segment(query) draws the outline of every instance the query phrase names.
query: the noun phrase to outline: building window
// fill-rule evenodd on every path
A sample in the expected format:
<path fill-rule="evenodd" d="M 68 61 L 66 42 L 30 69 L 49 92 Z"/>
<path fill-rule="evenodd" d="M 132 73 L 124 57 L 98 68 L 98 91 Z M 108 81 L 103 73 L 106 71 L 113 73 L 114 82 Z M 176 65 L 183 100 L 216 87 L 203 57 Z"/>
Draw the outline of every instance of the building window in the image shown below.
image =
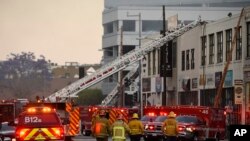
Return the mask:
<path fill-rule="evenodd" d="M 214 64 L 214 34 L 210 34 L 212 35 L 209 35 L 209 64 Z"/>
<path fill-rule="evenodd" d="M 248 22 L 247 25 L 247 57 L 250 57 L 250 22 Z"/>
<path fill-rule="evenodd" d="M 113 55 L 113 47 L 107 47 L 109 48 L 105 48 L 104 51 L 104 57 L 113 57 L 114 53 Z"/>
<path fill-rule="evenodd" d="M 135 21 L 133 20 L 124 20 L 123 23 L 123 31 L 130 31 L 134 32 L 135 30 Z"/>
<path fill-rule="evenodd" d="M 158 61 L 158 74 L 162 73 L 161 72 L 161 67 L 160 63 L 161 55 L 160 57 L 161 52 L 158 48 L 157 52 L 158 56 L 157 54 L 158 58 L 157 57 Z"/>
<path fill-rule="evenodd" d="M 143 20 L 142 23 L 142 31 L 145 32 L 155 31 L 159 32 L 161 29 L 162 31 L 163 23 L 162 21 L 157 21 L 147 20 Z"/>
<path fill-rule="evenodd" d="M 122 53 L 123 55 L 126 54 L 131 51 L 135 49 L 136 46 L 134 45 L 123 45 L 122 48 L 123 52 Z"/>
<path fill-rule="evenodd" d="M 148 53 L 148 54 L 147 58 L 148 62 L 147 66 L 148 64 L 148 75 L 151 75 L 151 60 L 150 53 Z"/>
<path fill-rule="evenodd" d="M 172 54 L 173 64 L 173 68 L 176 68 L 176 66 L 177 60 L 176 62 L 177 58 L 177 54 L 176 56 L 177 52 L 176 54 L 177 50 L 177 42 L 174 41 L 172 45 L 173 45 L 172 50 L 172 52 L 173 56 Z"/>
<path fill-rule="evenodd" d="M 185 69 L 185 51 L 182 51 L 182 71 L 186 70 Z"/>
<path fill-rule="evenodd" d="M 195 68 L 194 55 L 194 51 L 196 50 L 192 49 L 191 50 L 191 69 L 194 69 Z"/>
<path fill-rule="evenodd" d="M 223 32 L 218 32 L 217 35 L 217 63 L 221 63 L 223 60 Z"/>
<path fill-rule="evenodd" d="M 228 29 L 227 31 L 226 29 L 226 60 L 227 62 L 229 58 L 231 62 L 232 60 L 232 53 L 230 57 L 229 55 L 230 55 L 231 48 L 232 36 L 232 29 Z"/>
<path fill-rule="evenodd" d="M 156 73 L 156 50 L 153 50 L 152 54 L 153 52 L 153 67 L 152 65 L 153 69 L 153 75 L 157 74 Z"/>
<path fill-rule="evenodd" d="M 109 22 L 109 23 L 104 24 L 104 34 L 114 33 L 113 32 L 113 22 Z"/>
<path fill-rule="evenodd" d="M 186 70 L 189 70 L 190 68 L 189 54 L 190 50 L 187 50 L 186 53 Z"/>
<path fill-rule="evenodd" d="M 241 60 L 242 58 L 242 27 L 239 27 L 236 38 L 236 60 Z M 238 28 L 234 29 L 237 30 L 237 29 Z"/>
<path fill-rule="evenodd" d="M 206 43 L 207 45 L 206 40 L 206 36 L 202 36 L 204 37 L 201 37 L 201 66 L 204 66 L 206 63 Z"/>

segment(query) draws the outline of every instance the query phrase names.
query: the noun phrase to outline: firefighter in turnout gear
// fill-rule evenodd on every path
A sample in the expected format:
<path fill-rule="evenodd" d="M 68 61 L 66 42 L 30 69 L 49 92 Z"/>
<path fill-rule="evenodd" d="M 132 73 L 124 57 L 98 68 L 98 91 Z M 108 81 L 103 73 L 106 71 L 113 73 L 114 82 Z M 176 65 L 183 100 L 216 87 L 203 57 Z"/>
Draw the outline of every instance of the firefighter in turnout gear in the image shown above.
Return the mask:
<path fill-rule="evenodd" d="M 94 125 L 92 127 L 92 133 L 93 135 L 96 139 L 96 141 L 108 141 L 108 139 L 110 132 L 110 125 L 108 119 L 104 116 L 106 116 L 106 112 L 103 110 L 101 110 L 99 114 L 99 118 L 95 120 Z"/>
<path fill-rule="evenodd" d="M 95 123 L 98 118 L 99 120 L 99 116 L 98 112 L 94 112 L 91 119 L 91 125 L 93 126 Z"/>
<path fill-rule="evenodd" d="M 172 111 L 171 111 L 168 116 L 168 117 L 163 123 L 162 129 L 163 133 L 165 136 L 167 140 L 165 141 L 175 141 L 177 140 L 178 130 L 177 122 L 175 118 L 176 116 L 174 112 Z"/>
<path fill-rule="evenodd" d="M 126 141 L 126 133 L 129 133 L 130 131 L 129 127 L 128 126 L 123 120 L 124 119 L 123 115 L 120 114 L 117 118 L 117 120 L 113 123 L 111 127 L 112 135 L 112 141 Z"/>
<path fill-rule="evenodd" d="M 144 130 L 142 122 L 140 121 L 137 113 L 134 113 L 132 117 L 132 120 L 130 121 L 128 125 L 129 125 L 130 131 L 130 141 L 140 141 L 140 139 L 144 132 Z"/>

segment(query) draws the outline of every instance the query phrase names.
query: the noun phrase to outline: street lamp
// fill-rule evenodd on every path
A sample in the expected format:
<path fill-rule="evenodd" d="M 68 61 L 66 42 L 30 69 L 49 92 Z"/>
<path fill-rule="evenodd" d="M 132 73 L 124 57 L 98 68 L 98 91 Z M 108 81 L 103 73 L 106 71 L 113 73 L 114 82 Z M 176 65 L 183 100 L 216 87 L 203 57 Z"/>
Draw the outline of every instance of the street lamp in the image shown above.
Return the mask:
<path fill-rule="evenodd" d="M 138 94 L 140 97 L 140 113 L 142 117 L 143 113 L 143 97 L 141 91 L 141 62 L 139 59 L 139 86 L 138 84 L 139 88 L 138 87 L 139 91 L 138 89 Z M 141 13 L 130 15 L 127 11 L 127 17 L 138 17 L 139 23 L 139 27 L 138 25 L 139 29 L 139 48 L 141 48 Z"/>

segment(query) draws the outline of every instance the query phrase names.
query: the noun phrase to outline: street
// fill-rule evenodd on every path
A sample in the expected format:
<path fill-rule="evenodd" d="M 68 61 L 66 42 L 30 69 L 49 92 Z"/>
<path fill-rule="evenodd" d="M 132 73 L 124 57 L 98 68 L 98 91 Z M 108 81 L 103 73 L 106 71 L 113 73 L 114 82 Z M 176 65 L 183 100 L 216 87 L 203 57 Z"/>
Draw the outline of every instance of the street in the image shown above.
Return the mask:
<path fill-rule="evenodd" d="M 96 139 L 91 136 L 85 136 L 79 135 L 81 136 L 75 136 L 77 137 L 73 138 L 73 141 L 82 141 L 84 138 L 84 141 L 96 141 L 94 140 Z M 109 137 L 109 141 L 112 141 L 111 137 Z M 126 141 L 129 141 L 129 139 L 128 137 Z M 143 140 L 142 138 L 141 140 Z"/>
<path fill-rule="evenodd" d="M 85 136 L 79 135 L 81 136 L 75 136 L 77 137 L 73 138 L 73 141 L 82 141 L 84 138 L 84 141 L 96 141 L 94 140 L 96 139 L 91 136 Z M 129 141 L 131 139 L 127 138 L 126 141 Z M 109 141 L 113 141 L 112 140 L 110 136 Z M 226 138 L 225 140 L 221 140 L 224 141 L 228 141 Z M 141 140 L 142 141 L 143 141 L 142 137 Z"/>

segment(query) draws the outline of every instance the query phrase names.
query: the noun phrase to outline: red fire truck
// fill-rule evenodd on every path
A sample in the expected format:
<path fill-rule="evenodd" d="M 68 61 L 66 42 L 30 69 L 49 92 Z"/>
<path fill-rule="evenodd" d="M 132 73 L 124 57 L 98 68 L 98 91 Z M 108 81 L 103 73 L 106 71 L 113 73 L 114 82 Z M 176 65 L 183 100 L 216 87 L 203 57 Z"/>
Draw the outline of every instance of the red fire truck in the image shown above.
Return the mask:
<path fill-rule="evenodd" d="M 25 103 L 21 102 L 23 101 L 15 100 L 2 100 L 0 103 L 0 110 L 1 122 L 13 122 L 17 116 L 18 116 L 20 112 L 21 114 L 22 108 Z"/>
<path fill-rule="evenodd" d="M 32 102 L 28 103 L 24 106 L 24 110 L 25 109 L 32 107 L 46 106 L 56 110 L 57 113 L 61 120 L 64 124 L 65 139 L 68 140 L 77 135 L 80 133 L 80 111 L 78 106 L 74 106 L 73 103 L 69 102 L 42 102 L 38 101 L 40 102 Z"/>
<path fill-rule="evenodd" d="M 224 109 L 222 108 L 217 108 L 202 106 L 161 106 L 157 107 L 151 106 L 153 107 L 145 107 L 144 109 L 144 113 L 147 114 L 151 114 L 153 113 L 157 115 L 165 115 L 167 114 L 171 111 L 175 112 L 178 123 L 179 133 L 179 137 L 182 139 L 196 139 L 200 140 L 213 139 L 224 139 L 225 137 L 225 129 L 226 129 Z M 194 122 L 190 122 L 186 120 L 187 118 L 193 119 L 196 121 Z M 197 120 L 197 124 L 195 123 Z"/>
<path fill-rule="evenodd" d="M 133 114 L 134 113 L 138 113 L 138 108 L 129 108 L 108 106 L 80 106 L 80 111 L 81 127 L 81 131 L 83 135 L 89 136 L 91 133 L 91 128 L 92 122 L 94 119 L 98 114 L 101 109 L 106 111 L 106 116 L 109 120 L 110 124 L 111 124 L 116 120 L 117 116 L 117 115 L 122 114 L 124 118 L 124 121 L 128 123 L 128 122 L 131 118 Z"/>

